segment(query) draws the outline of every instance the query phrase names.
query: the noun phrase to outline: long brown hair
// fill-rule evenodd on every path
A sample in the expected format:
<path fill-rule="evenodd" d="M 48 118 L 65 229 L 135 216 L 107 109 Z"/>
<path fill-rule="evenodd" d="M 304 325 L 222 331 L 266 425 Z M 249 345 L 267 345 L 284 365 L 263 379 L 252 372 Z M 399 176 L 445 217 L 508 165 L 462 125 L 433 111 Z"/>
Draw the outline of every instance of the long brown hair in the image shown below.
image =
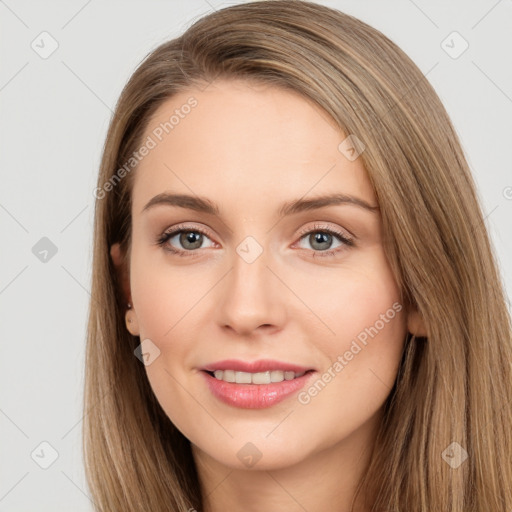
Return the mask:
<path fill-rule="evenodd" d="M 118 241 L 129 265 L 131 220 L 131 188 L 136 167 L 132 160 L 154 113 L 165 100 L 192 86 L 205 87 L 217 78 L 252 80 L 295 91 L 322 107 L 345 134 L 355 134 L 366 146 L 360 156 L 376 193 L 382 217 L 386 254 L 405 302 L 417 307 L 428 329 L 428 337 L 407 340 L 395 385 L 386 403 L 385 414 L 360 491 L 368 498 L 368 509 L 411 512 L 510 512 L 512 508 L 512 329 L 504 292 L 471 174 L 456 133 L 445 110 L 429 82 L 407 55 L 383 34 L 352 16 L 309 2 L 294 0 L 271 0 L 240 4 L 222 9 L 198 20 L 182 36 L 160 45 L 145 58 L 123 89 L 107 134 L 96 192 L 92 285 L 86 359 L 84 454 L 88 483 L 97 511 L 202 511 L 204 507 L 189 441 L 177 430 L 157 402 L 140 361 L 133 354 L 141 340 L 129 334 L 124 324 L 125 300 L 108 249 Z M 449 459 L 467 454 L 467 459 L 456 467 Z"/>

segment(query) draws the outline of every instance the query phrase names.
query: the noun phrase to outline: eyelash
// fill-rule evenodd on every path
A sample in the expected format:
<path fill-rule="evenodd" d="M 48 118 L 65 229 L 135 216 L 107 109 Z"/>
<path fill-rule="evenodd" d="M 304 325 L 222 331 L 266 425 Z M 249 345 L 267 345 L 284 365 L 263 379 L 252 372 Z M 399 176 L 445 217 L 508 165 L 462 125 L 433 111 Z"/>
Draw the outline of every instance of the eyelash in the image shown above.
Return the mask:
<path fill-rule="evenodd" d="M 312 230 L 311 228 L 303 230 L 299 233 L 299 241 L 306 235 L 314 233 L 327 233 L 336 236 L 345 246 L 333 250 L 317 251 L 313 250 L 313 258 L 318 257 L 328 257 L 333 256 L 342 251 L 354 246 L 354 240 L 348 237 L 336 229 L 330 228 L 316 224 Z M 202 229 L 187 226 L 179 225 L 170 230 L 172 231 L 164 231 L 156 240 L 157 245 L 162 246 L 167 251 L 181 257 L 194 257 L 198 249 L 186 251 L 176 249 L 169 245 L 165 247 L 164 246 L 167 242 L 169 240 L 177 234 L 184 232 L 200 233 L 210 238 L 207 232 Z"/>

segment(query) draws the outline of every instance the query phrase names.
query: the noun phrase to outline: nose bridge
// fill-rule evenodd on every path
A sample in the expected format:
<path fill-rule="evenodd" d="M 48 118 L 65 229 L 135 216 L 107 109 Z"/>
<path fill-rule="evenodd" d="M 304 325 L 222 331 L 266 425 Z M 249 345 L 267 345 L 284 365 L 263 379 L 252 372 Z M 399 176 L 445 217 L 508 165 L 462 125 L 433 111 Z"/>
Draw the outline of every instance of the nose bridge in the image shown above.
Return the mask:
<path fill-rule="evenodd" d="M 264 247 L 265 242 L 262 235 L 258 237 L 262 242 L 258 241 L 255 236 L 247 235 L 235 248 L 235 252 L 233 255 L 233 267 L 231 279 L 231 285 L 236 287 L 236 293 L 240 295 L 239 299 L 243 299 L 244 296 L 252 296 L 253 301 L 258 295 L 258 299 L 262 299 L 268 294 L 269 290 L 272 286 L 271 279 L 272 274 L 267 267 L 269 264 L 269 257 L 268 244 Z"/>
<path fill-rule="evenodd" d="M 259 241 L 253 236 L 249 235 L 236 246 L 233 255 L 231 272 L 226 277 L 226 282 L 223 292 L 222 310 L 221 315 L 223 323 L 229 325 L 237 331 L 251 331 L 261 325 L 275 325 L 279 323 L 278 315 L 282 310 L 279 304 L 279 297 L 276 287 L 280 284 L 268 267 L 272 265 L 269 257 L 268 244 L 263 246 L 264 241 Z"/>

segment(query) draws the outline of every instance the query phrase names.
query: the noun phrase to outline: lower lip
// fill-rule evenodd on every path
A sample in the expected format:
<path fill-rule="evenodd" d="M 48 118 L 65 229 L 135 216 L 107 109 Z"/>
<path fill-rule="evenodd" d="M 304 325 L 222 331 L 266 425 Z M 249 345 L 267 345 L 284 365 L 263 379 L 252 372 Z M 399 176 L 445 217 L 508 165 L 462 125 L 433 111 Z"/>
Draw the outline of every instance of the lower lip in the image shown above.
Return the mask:
<path fill-rule="evenodd" d="M 261 384 L 240 384 L 227 382 L 217 379 L 204 371 L 201 371 L 205 378 L 211 392 L 220 400 L 226 404 L 240 408 L 249 409 L 261 409 L 269 407 L 278 403 L 284 400 L 294 393 L 301 389 L 315 372 L 307 372 L 302 376 L 289 381 L 285 380 L 279 383 Z"/>

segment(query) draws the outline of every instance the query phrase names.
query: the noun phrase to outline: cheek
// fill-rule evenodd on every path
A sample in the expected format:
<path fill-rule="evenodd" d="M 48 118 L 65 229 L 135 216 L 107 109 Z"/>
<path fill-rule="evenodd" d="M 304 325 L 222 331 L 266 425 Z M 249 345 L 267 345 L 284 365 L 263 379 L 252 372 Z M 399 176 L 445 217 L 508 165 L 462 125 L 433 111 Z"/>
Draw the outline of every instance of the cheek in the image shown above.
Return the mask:
<path fill-rule="evenodd" d="M 406 334 L 406 320 L 403 306 L 400 302 L 400 292 L 382 253 L 369 264 L 364 264 L 365 272 L 353 268 L 340 271 L 329 283 L 331 293 L 326 293 L 318 287 L 310 287 L 311 308 L 316 312 L 328 329 L 322 329 L 322 335 L 316 336 L 316 344 L 332 363 L 325 370 L 336 376 L 334 380 L 338 383 L 331 387 L 331 393 L 340 386 L 345 389 L 352 389 L 354 397 L 381 400 L 390 390 L 396 376 Z"/>
<path fill-rule="evenodd" d="M 174 268 L 167 262 L 163 253 L 157 257 L 142 250 L 135 249 L 132 254 L 130 282 L 132 295 L 140 330 L 140 336 L 164 340 L 171 336 L 176 325 L 179 329 L 179 322 L 186 319 L 187 314 L 204 293 L 199 289 L 197 281 L 192 282 L 186 272 L 180 271 L 179 267 Z"/>
<path fill-rule="evenodd" d="M 315 338 L 315 344 L 329 359 L 316 379 L 298 395 L 298 400 L 303 406 L 304 429 L 314 431 L 320 421 L 339 426 L 329 430 L 321 444 L 326 446 L 337 441 L 340 436 L 348 435 L 378 413 L 392 389 L 397 373 L 406 333 L 406 326 L 403 307 L 399 300 L 399 293 L 392 281 L 369 279 L 350 283 L 345 279 L 346 286 L 337 294 L 337 303 L 333 305 L 326 302 L 323 307 L 325 312 L 329 311 L 326 322 L 335 333 L 330 335 L 320 335 Z"/>
<path fill-rule="evenodd" d="M 391 337 L 404 333 L 405 320 L 400 312 L 403 308 L 400 302 L 400 293 L 389 267 L 381 251 L 375 251 L 370 257 L 342 268 L 325 276 L 320 275 L 314 280 L 308 279 L 301 282 L 302 295 L 306 297 L 308 306 L 317 318 L 315 326 L 320 319 L 323 324 L 322 332 L 329 345 L 334 346 L 339 342 L 346 342 L 365 332 L 377 323 L 377 328 Z"/>

